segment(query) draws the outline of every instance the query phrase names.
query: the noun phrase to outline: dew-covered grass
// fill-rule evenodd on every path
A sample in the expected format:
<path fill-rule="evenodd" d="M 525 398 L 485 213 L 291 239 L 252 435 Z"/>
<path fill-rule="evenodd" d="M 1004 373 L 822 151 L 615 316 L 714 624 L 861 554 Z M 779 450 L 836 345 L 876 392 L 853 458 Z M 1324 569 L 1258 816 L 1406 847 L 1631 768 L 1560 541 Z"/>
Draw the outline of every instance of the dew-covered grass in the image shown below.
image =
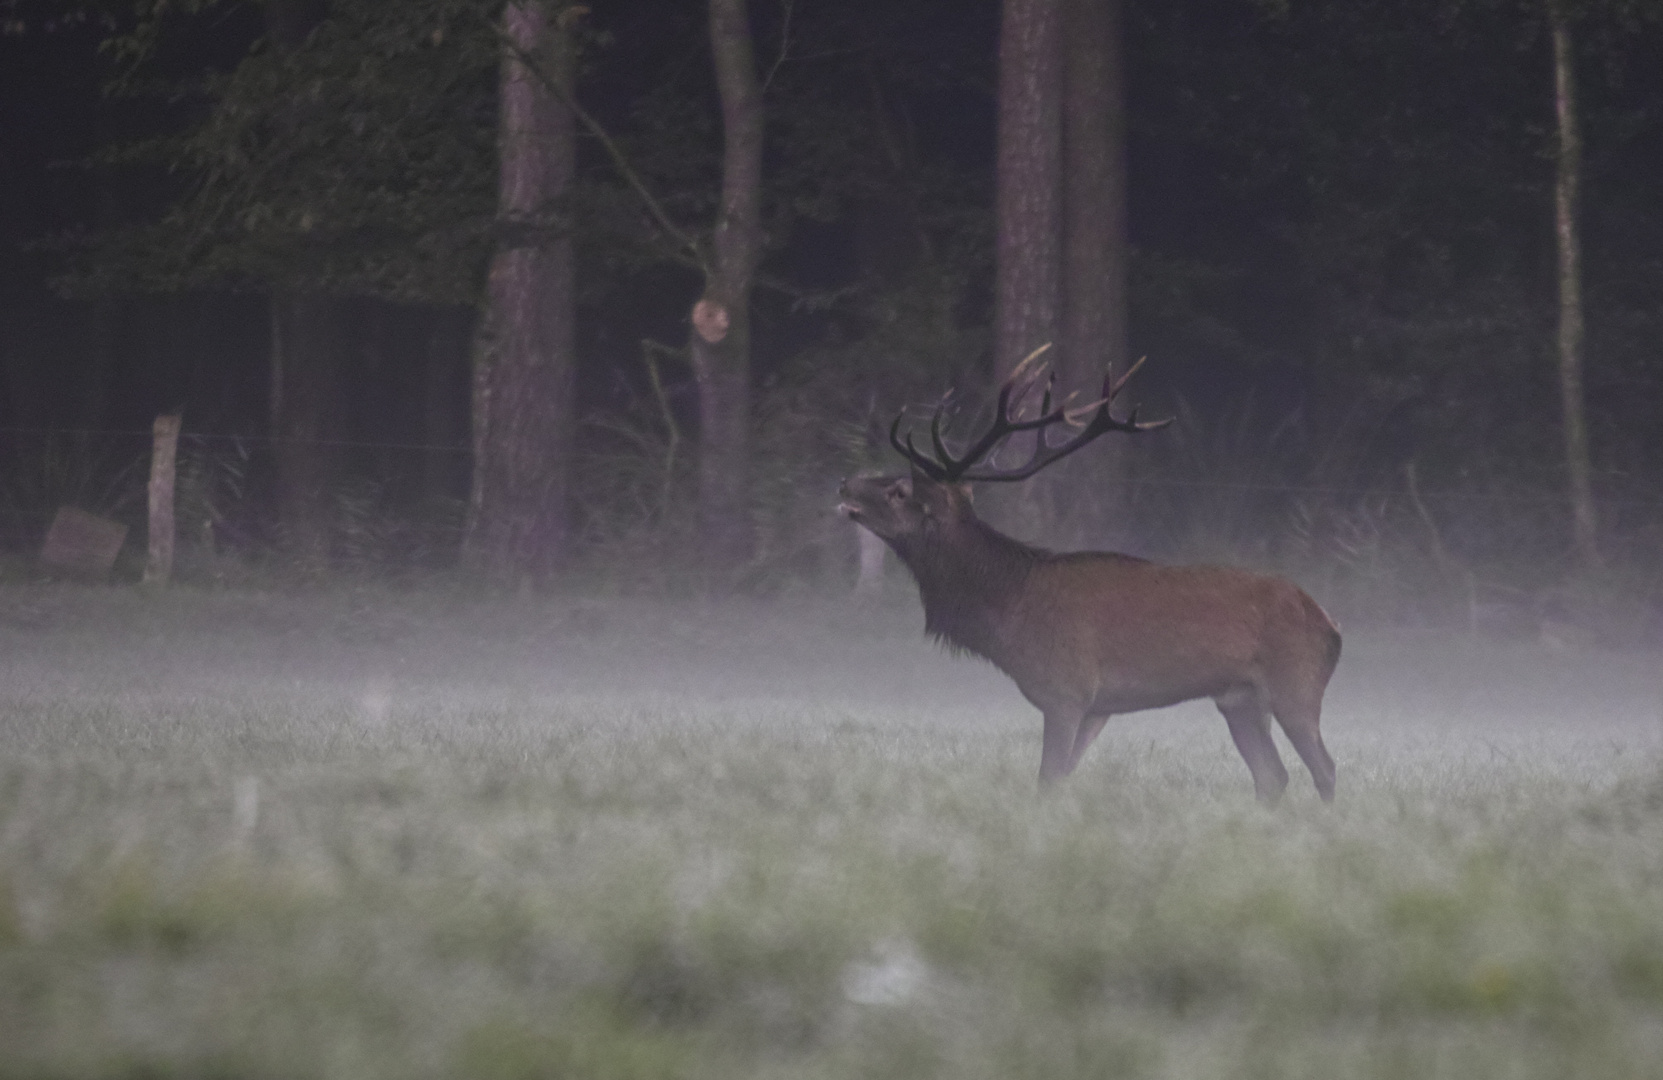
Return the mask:
<path fill-rule="evenodd" d="M 302 598 L 14 587 L 0 594 L 0 1077 L 564 1077 L 629 1080 L 681 1077 L 1663 1077 L 1663 682 L 1654 656 L 1562 655 L 1536 645 L 1355 633 L 1330 698 L 1327 739 L 1341 767 L 1339 802 L 1320 806 L 1301 768 L 1283 806 L 1262 810 L 1217 714 L 1198 706 L 1114 721 L 1074 778 L 1049 798 L 1036 794 L 1039 719 L 994 671 L 932 650 L 911 607 L 670 605 L 561 599 L 496 603 L 350 593 Z"/>

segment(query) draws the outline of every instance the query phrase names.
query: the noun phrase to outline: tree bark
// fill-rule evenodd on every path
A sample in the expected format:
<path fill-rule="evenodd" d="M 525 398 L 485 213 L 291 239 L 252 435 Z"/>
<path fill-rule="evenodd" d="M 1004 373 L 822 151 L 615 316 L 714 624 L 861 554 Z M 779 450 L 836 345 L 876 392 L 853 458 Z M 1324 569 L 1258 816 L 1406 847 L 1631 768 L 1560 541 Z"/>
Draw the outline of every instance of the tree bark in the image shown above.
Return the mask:
<path fill-rule="evenodd" d="M 474 468 L 464 551 L 465 564 L 495 581 L 527 584 L 548 578 L 569 556 L 568 484 L 575 417 L 575 311 L 572 243 L 555 219 L 557 201 L 569 190 L 575 168 L 575 119 L 564 101 L 570 91 L 571 58 L 565 21 L 575 8 L 552 9 L 538 0 L 512 0 L 504 10 L 499 113 L 499 222 L 505 233 L 490 268 L 485 326 L 474 357 L 473 390 Z"/>
<path fill-rule="evenodd" d="M 996 221 L 995 376 L 1004 379 L 1031 350 L 1057 340 L 1059 311 L 1062 123 L 1061 0 L 1004 0 L 1000 39 L 996 166 Z"/>
<path fill-rule="evenodd" d="M 315 571 L 327 563 L 329 540 L 328 484 L 335 475 L 345 420 L 342 379 L 342 313 L 339 300 L 306 290 L 278 287 L 271 296 L 271 367 L 269 420 L 276 474 L 276 505 L 279 540 L 302 568 Z M 277 53 L 291 53 L 301 48 L 326 11 L 322 0 L 267 0 L 263 10 L 267 36 Z"/>
<path fill-rule="evenodd" d="M 1128 246 L 1126 223 L 1126 113 L 1121 38 L 1122 0 L 1064 0 L 1063 179 L 1061 309 L 1055 362 L 1060 391 L 1087 402 L 1099 393 L 1106 370 L 1123 370 L 1126 365 Z M 1087 453 L 1066 460 L 1040 477 L 1048 539 L 1064 547 L 1122 545 L 1126 533 L 1127 505 L 1125 484 L 1131 448 L 1124 439 L 1107 439 Z"/>
<path fill-rule="evenodd" d="M 270 424 L 276 469 L 276 505 L 281 543 L 303 569 L 319 570 L 327 563 L 329 542 L 328 487 L 337 470 L 344 417 L 340 305 L 334 298 L 311 293 L 279 292 L 272 297 Z"/>
<path fill-rule="evenodd" d="M 713 582 L 731 574 L 751 557 L 754 541 L 749 502 L 750 385 L 750 295 L 762 248 L 761 189 L 764 113 L 745 0 L 710 0 L 709 19 L 712 52 L 723 117 L 724 146 L 722 187 L 704 292 L 692 309 L 691 358 L 699 390 L 699 519 L 702 554 Z"/>
<path fill-rule="evenodd" d="M 1595 569 L 1600 563 L 1597 516 L 1592 487 L 1592 470 L 1583 373 L 1584 324 L 1582 298 L 1581 246 L 1578 219 L 1582 148 L 1577 109 L 1577 89 L 1571 31 L 1560 3 L 1549 3 L 1554 73 L 1557 134 L 1555 205 L 1559 306 L 1558 333 L 1558 369 L 1574 540 L 1577 557 L 1584 569 Z"/>
<path fill-rule="evenodd" d="M 1126 224 L 1126 125 L 1124 75 L 1121 51 L 1121 0 L 1067 0 L 1064 106 L 1064 202 L 1062 312 L 1057 364 L 1060 389 L 1095 395 L 1108 368 L 1122 368 L 1126 361 L 1128 248 Z"/>
<path fill-rule="evenodd" d="M 1023 358 L 1040 346 L 1057 343 L 1060 323 L 1062 196 L 1062 0 L 1004 0 L 1000 32 L 995 177 L 995 302 L 993 368 L 995 383 L 1006 378 Z M 1046 481 L 1015 486 L 999 485 L 986 492 L 981 508 L 990 521 L 1027 540 L 1048 540 L 1051 494 Z M 1032 450 L 1035 436 L 1022 433 L 1008 440 L 1004 452 L 1017 461 Z"/>

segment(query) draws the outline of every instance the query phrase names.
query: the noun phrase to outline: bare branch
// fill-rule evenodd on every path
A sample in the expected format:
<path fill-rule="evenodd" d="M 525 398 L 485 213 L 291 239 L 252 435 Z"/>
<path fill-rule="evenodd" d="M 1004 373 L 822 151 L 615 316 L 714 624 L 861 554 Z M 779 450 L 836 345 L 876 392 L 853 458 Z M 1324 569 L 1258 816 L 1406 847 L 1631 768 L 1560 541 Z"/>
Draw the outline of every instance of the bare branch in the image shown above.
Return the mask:
<path fill-rule="evenodd" d="M 794 7 L 794 0 L 781 0 L 782 21 L 779 52 L 761 83 L 761 92 L 766 93 L 778 71 L 789 55 L 791 40 L 791 23 Z"/>
<path fill-rule="evenodd" d="M 561 101 L 590 134 L 601 144 L 620 179 L 635 193 L 657 225 L 685 251 L 699 270 L 708 273 L 708 263 L 700 240 L 676 224 L 653 193 L 617 142 L 601 123 L 583 107 L 563 81 L 547 70 L 537 57 L 527 52 L 498 27 L 497 32 L 501 43 L 509 53 L 539 80 L 547 90 Z"/>

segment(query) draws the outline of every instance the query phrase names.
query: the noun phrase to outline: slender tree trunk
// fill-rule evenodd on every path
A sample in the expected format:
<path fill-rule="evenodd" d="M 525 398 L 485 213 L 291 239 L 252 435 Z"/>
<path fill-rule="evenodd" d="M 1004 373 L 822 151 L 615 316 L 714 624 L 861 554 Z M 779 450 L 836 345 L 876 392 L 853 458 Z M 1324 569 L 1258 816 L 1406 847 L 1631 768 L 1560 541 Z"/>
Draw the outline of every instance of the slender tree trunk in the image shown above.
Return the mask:
<path fill-rule="evenodd" d="M 464 457 L 458 448 L 464 436 L 462 402 L 467 392 L 462 374 L 469 358 L 474 312 L 465 307 L 444 307 L 430 312 L 431 325 L 424 360 L 422 391 L 422 441 L 425 447 L 422 471 L 422 488 L 425 498 L 434 502 L 455 497 L 462 491 Z"/>
<path fill-rule="evenodd" d="M 702 296 L 692 308 L 691 358 L 700 394 L 699 517 L 702 553 L 713 582 L 729 575 L 751 557 L 754 541 L 749 504 L 750 391 L 749 308 L 751 289 L 762 246 L 761 183 L 764 119 L 762 96 L 756 73 L 746 0 L 710 0 L 710 38 L 723 117 L 724 151 L 721 199 L 714 231 L 710 267 Z"/>
<path fill-rule="evenodd" d="M 1060 180 L 1062 141 L 1061 0 L 1004 0 L 1000 42 L 996 169 L 996 221 L 995 376 L 1002 379 L 1033 349 L 1058 339 L 1062 190 Z"/>
<path fill-rule="evenodd" d="M 1592 488 L 1592 471 L 1583 374 L 1584 331 L 1580 233 L 1578 222 L 1582 148 L 1578 122 L 1574 60 L 1570 28 L 1560 3 L 1549 3 L 1553 55 L 1558 140 L 1555 197 L 1555 229 L 1557 242 L 1559 307 L 1558 366 L 1574 539 L 1577 557 L 1585 570 L 1600 565 L 1596 508 Z"/>
<path fill-rule="evenodd" d="M 343 323 L 340 301 L 318 293 L 292 288 L 277 288 L 271 298 L 271 333 L 270 428 L 276 472 L 276 506 L 281 543 L 302 568 L 320 570 L 327 562 L 329 527 L 328 487 L 337 470 L 345 413 L 341 375 Z M 321 0 L 267 0 L 263 7 L 267 35 L 275 51 L 288 54 L 300 49 L 327 11 Z"/>
<path fill-rule="evenodd" d="M 903 288 L 920 266 L 935 261 L 934 246 L 925 222 L 923 205 L 926 197 L 919 182 L 920 168 L 911 129 L 904 114 L 898 115 L 886 99 L 881 71 L 874 59 L 869 58 L 862 68 L 869 96 L 872 133 L 890 169 L 890 184 L 862 200 L 855 206 L 854 239 L 858 264 L 871 270 L 885 287 Z"/>
<path fill-rule="evenodd" d="M 571 64 L 565 21 L 575 8 L 553 9 L 538 0 L 512 0 L 503 12 L 504 51 L 500 80 L 499 129 L 499 221 L 505 232 L 490 269 L 485 330 L 475 356 L 473 407 L 474 468 L 464 562 L 492 579 L 523 584 L 547 578 L 569 555 L 568 477 L 574 441 L 575 312 L 572 244 L 554 218 L 555 204 L 569 189 L 574 170 L 575 120 L 562 98 L 569 92 Z M 559 93 L 547 86 L 550 78 L 567 88 Z"/>
<path fill-rule="evenodd" d="M 89 365 L 82 383 L 84 394 L 81 411 L 82 426 L 90 432 L 101 430 L 107 422 L 114 378 L 122 345 L 131 340 L 129 304 L 123 297 L 107 295 L 92 300 L 88 314 L 90 324 Z M 101 171 L 97 181 L 97 209 L 99 228 L 114 229 L 120 224 L 121 218 L 115 178 Z M 107 110 L 100 110 L 96 121 L 98 144 L 107 145 L 115 140 L 118 134 Z"/>
<path fill-rule="evenodd" d="M 1126 228 L 1126 118 L 1121 36 L 1122 0 L 1064 0 L 1063 182 L 1062 297 L 1056 366 L 1060 391 L 1087 402 L 1099 393 L 1105 371 L 1123 369 L 1126 363 L 1128 242 Z M 1087 454 L 1072 457 L 1039 478 L 1048 498 L 1048 533 L 1055 542 L 1070 547 L 1100 544 L 1118 546 L 1126 531 L 1125 481 L 1130 450 L 1126 440 L 1106 440 Z"/>
<path fill-rule="evenodd" d="M 270 419 L 276 469 L 276 500 L 281 543 L 304 569 L 318 570 L 327 563 L 329 527 L 328 486 L 338 470 L 344 412 L 339 301 L 319 294 L 280 292 L 272 297 L 272 341 Z"/>

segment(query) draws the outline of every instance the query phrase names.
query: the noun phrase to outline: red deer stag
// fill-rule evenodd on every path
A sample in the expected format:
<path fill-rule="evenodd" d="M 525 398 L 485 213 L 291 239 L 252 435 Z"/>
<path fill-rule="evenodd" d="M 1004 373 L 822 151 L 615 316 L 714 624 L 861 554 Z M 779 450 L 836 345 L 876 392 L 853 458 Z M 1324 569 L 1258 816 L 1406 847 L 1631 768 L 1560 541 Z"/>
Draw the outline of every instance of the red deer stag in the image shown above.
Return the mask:
<path fill-rule="evenodd" d="M 1211 697 L 1221 711 L 1262 802 L 1276 802 L 1289 780 L 1271 735 L 1273 715 L 1310 772 L 1324 802 L 1335 795 L 1335 767 L 1318 731 L 1323 694 L 1340 656 L 1341 637 L 1333 621 L 1303 590 L 1281 578 L 1226 567 L 1162 565 L 1126 555 L 1102 552 L 1055 553 L 1015 541 L 982 522 L 972 509 L 969 481 L 1022 481 L 1107 432 L 1140 433 L 1171 421 L 1138 422 L 1135 408 L 1126 421 L 1112 417 L 1110 408 L 1137 366 L 1118 379 L 1105 378 L 1101 399 L 1079 408 L 1053 404 L 1049 379 L 1038 414 L 1021 420 L 1022 405 L 1042 376 L 1041 348 L 1024 361 L 1000 389 L 991 426 L 957 458 L 948 451 L 942 432 L 945 398 L 928 425 L 933 457 L 899 434 L 904 413 L 890 427 L 890 442 L 912 464 L 909 477 L 854 477 L 842 482 L 840 512 L 883 539 L 910 569 L 919 587 L 928 632 L 949 646 L 985 657 L 1014 680 L 1025 697 L 1043 712 L 1042 787 L 1070 774 L 1110 716 Z M 1016 468 L 993 467 L 988 460 L 1008 436 L 1036 432 L 1033 456 Z M 1046 434 L 1061 425 L 1073 432 L 1054 446 Z"/>

